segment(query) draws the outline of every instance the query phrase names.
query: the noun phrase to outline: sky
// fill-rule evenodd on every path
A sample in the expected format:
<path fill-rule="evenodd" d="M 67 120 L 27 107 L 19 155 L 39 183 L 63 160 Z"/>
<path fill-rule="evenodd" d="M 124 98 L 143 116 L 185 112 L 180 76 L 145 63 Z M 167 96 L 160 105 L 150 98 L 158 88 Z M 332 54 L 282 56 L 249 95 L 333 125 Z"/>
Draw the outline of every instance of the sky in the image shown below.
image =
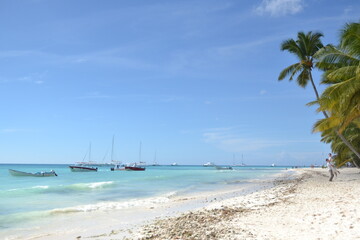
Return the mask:
<path fill-rule="evenodd" d="M 322 164 L 331 147 L 320 142 L 321 135 L 312 133 L 312 125 L 323 116 L 316 112 L 316 107 L 305 106 L 316 97 L 310 85 L 304 89 L 287 80 L 278 82 L 278 76 L 281 70 L 297 61 L 290 53 L 280 51 L 281 41 L 296 37 L 299 31 L 319 31 L 324 34 L 323 44 L 337 44 L 340 30 L 346 23 L 359 20 L 360 0 L 179 0 L 136 0 L 132 1 L 98 0 L 0 0 L 0 163 L 57 163 L 70 164 L 83 160 L 91 144 L 91 161 L 106 162 L 111 160 L 112 140 L 114 135 L 114 160 L 125 162 L 139 161 L 140 142 L 141 146 L 141 160 L 152 164 L 155 160 L 160 164 L 201 164 L 205 163 L 263 165 L 299 165 Z M 314 79 L 320 92 L 325 88 L 320 83 L 322 73 L 314 71 Z"/>

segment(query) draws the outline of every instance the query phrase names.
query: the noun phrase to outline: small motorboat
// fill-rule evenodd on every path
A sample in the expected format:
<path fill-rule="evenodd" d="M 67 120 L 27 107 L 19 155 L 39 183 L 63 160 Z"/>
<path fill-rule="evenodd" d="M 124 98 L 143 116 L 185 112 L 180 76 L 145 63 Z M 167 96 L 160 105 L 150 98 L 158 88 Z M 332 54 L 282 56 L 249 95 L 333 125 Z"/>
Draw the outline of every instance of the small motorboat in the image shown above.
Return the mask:
<path fill-rule="evenodd" d="M 234 169 L 230 166 L 216 166 L 216 169 L 219 170 L 232 170 Z"/>
<path fill-rule="evenodd" d="M 145 171 L 146 168 L 142 166 L 138 165 L 135 163 L 134 164 L 130 166 L 126 166 L 124 167 L 126 171 Z"/>
<path fill-rule="evenodd" d="M 70 168 L 72 172 L 94 172 L 95 170 L 95 173 L 98 169 L 97 167 L 81 166 L 73 165 L 68 167 Z"/>
<path fill-rule="evenodd" d="M 126 170 L 126 167 L 122 164 L 116 164 L 115 166 L 111 168 L 111 171 L 122 171 Z"/>
<path fill-rule="evenodd" d="M 30 173 L 21 171 L 10 169 L 9 168 L 9 173 L 14 176 L 27 176 L 40 177 L 44 177 L 59 176 L 54 172 L 56 171 L 52 170 L 48 172 L 40 171 L 42 172 Z"/>
<path fill-rule="evenodd" d="M 205 167 L 211 167 L 215 166 L 215 164 L 211 162 L 208 162 L 202 165 Z"/>

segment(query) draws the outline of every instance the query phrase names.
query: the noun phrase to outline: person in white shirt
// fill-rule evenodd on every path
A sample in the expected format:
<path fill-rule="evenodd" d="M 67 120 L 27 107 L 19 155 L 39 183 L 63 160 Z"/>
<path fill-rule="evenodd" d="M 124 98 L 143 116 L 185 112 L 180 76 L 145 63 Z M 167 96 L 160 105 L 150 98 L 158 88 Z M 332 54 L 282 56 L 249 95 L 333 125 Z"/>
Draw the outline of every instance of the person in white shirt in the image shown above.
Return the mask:
<path fill-rule="evenodd" d="M 329 153 L 328 158 L 331 164 L 332 164 L 333 172 L 337 178 L 337 174 L 340 174 L 340 171 L 336 169 L 338 168 L 335 167 L 335 164 L 334 159 L 331 153 Z"/>
<path fill-rule="evenodd" d="M 330 160 L 328 159 L 326 159 L 327 165 L 328 170 L 330 174 L 330 178 L 329 181 L 332 181 L 334 177 L 334 173 L 333 166 Z"/>

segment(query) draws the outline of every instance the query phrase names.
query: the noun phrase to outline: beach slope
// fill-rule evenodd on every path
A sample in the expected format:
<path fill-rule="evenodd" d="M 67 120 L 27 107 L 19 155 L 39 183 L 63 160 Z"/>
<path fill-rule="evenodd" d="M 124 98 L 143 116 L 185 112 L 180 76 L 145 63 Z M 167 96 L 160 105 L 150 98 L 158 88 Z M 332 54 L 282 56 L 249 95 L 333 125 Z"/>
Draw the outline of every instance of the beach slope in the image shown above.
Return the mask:
<path fill-rule="evenodd" d="M 184 213 L 179 216 L 160 219 L 149 224 L 134 232 L 130 239 L 258 239 L 360 239 L 360 169 L 349 168 L 341 170 L 341 174 L 332 182 L 328 182 L 328 171 L 324 169 L 298 169 L 296 175 L 290 178 L 279 178 L 275 183 L 275 187 L 246 195 L 215 202 L 199 210 Z"/>

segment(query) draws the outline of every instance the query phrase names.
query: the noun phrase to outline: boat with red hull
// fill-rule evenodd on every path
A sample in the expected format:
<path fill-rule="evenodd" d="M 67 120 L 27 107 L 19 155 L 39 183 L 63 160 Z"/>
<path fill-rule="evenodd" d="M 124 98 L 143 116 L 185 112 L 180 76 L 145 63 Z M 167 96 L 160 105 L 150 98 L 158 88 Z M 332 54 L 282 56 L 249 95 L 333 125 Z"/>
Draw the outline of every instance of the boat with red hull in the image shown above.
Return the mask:
<path fill-rule="evenodd" d="M 128 171 L 145 171 L 145 167 L 135 166 L 125 166 L 125 170 Z"/>

